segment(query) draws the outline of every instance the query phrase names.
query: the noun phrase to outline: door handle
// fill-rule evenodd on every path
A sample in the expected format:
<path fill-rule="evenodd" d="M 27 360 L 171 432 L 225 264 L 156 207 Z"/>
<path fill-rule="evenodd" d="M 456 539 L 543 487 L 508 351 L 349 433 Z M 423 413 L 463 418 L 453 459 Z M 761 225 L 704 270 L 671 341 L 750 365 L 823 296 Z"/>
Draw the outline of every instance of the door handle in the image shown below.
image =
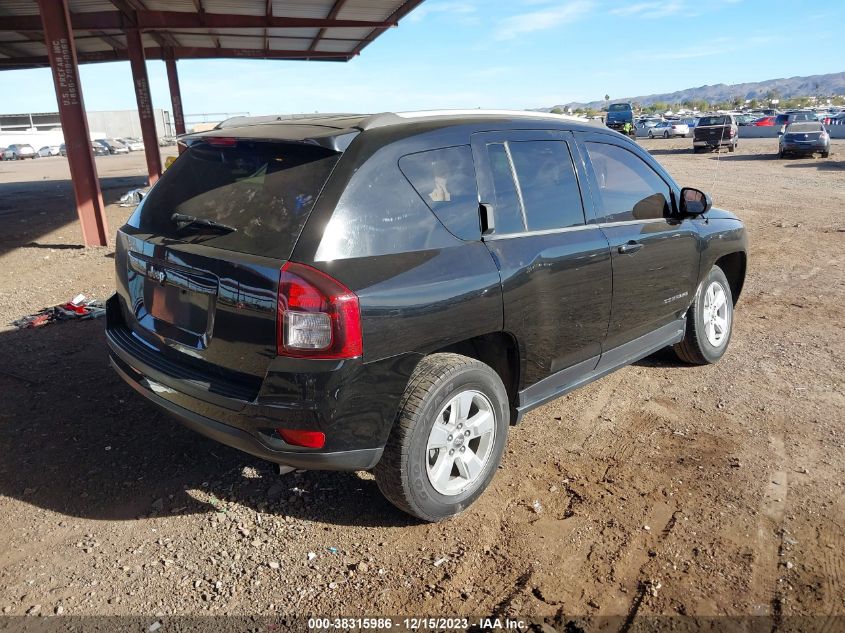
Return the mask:
<path fill-rule="evenodd" d="M 482 236 L 490 234 L 495 231 L 495 227 L 494 210 L 493 205 L 481 202 L 479 203 L 480 223 L 481 232 Z"/>
<path fill-rule="evenodd" d="M 631 240 L 626 243 L 618 247 L 618 252 L 621 254 L 631 254 L 635 253 L 640 250 L 644 244 Z"/>

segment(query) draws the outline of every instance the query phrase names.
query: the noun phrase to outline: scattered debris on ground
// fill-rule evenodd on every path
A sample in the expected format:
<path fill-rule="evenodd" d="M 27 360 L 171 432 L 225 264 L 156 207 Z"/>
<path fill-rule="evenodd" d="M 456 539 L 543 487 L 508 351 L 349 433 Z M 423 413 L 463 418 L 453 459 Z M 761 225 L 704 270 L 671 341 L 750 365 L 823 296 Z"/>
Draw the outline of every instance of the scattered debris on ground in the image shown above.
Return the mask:
<path fill-rule="evenodd" d="M 101 300 L 89 299 L 83 294 L 79 294 L 66 303 L 43 309 L 34 314 L 26 316 L 12 322 L 12 324 L 20 329 L 39 328 L 58 321 L 77 320 L 85 320 L 105 316 L 105 303 Z"/>

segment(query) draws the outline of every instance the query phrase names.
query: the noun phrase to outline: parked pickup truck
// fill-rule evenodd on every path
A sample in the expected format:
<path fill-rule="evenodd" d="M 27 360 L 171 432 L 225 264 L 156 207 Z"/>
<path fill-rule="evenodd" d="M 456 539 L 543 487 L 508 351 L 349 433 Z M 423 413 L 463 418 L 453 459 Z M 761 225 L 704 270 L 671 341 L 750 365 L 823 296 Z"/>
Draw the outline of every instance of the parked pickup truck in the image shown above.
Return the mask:
<path fill-rule="evenodd" d="M 608 109 L 606 123 L 607 127 L 618 131 L 622 130 L 626 123 L 633 124 L 633 111 L 631 103 L 615 103 L 610 105 Z"/>
<path fill-rule="evenodd" d="M 714 149 L 718 151 L 721 147 L 727 147 L 730 152 L 734 151 L 738 144 L 738 126 L 734 115 L 724 115 L 702 116 L 694 129 L 693 151 L 697 152 L 709 149 Z"/>

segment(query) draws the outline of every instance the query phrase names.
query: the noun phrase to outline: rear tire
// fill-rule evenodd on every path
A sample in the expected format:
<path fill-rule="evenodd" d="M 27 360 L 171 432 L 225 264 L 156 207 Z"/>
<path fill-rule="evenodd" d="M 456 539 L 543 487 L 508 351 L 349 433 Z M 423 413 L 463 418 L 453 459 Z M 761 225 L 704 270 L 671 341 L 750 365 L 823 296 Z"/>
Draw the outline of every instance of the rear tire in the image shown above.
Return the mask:
<path fill-rule="evenodd" d="M 650 130 L 648 133 L 648 137 L 651 139 L 655 138 L 654 137 L 653 133 Z"/>
<path fill-rule="evenodd" d="M 665 134 L 663 135 L 664 139 L 669 139 L 669 135 L 668 131 L 663 133 Z"/>
<path fill-rule="evenodd" d="M 673 349 L 680 360 L 691 364 L 702 365 L 715 363 L 724 355 L 730 342 L 733 322 L 733 300 L 729 283 L 723 271 L 718 266 L 714 266 L 698 288 L 695 298 L 687 313 L 685 338 L 675 345 Z"/>
<path fill-rule="evenodd" d="M 732 153 L 735 151 L 736 147 L 736 145 L 730 145 L 729 148 L 729 152 Z"/>
<path fill-rule="evenodd" d="M 822 158 L 828 158 L 829 156 L 829 151 L 825 152 L 822 152 L 821 155 Z"/>
<path fill-rule="evenodd" d="M 484 363 L 458 354 L 432 354 L 420 361 L 413 373 L 403 396 L 400 408 L 382 457 L 374 470 L 376 481 L 383 495 L 400 510 L 425 521 L 438 521 L 462 512 L 480 496 L 493 478 L 500 463 L 506 441 L 510 414 L 507 392 L 497 373 Z"/>

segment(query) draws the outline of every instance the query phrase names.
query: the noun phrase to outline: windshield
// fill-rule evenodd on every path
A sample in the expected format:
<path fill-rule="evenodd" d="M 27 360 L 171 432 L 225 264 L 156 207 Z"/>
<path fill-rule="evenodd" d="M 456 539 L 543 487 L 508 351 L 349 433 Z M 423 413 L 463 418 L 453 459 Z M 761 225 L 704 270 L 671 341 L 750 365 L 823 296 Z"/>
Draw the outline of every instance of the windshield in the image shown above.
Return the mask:
<path fill-rule="evenodd" d="M 194 143 L 172 165 L 144 199 L 127 223 L 131 226 L 155 234 L 188 241 L 200 240 L 210 246 L 274 257 L 288 257 L 315 201 L 341 154 L 318 146 L 291 143 L 209 138 Z M 178 225 L 171 220 L 174 212 L 235 227 L 235 232 L 224 234 L 210 233 L 195 226 Z"/>
<path fill-rule="evenodd" d="M 699 126 L 716 126 L 729 125 L 730 121 L 729 117 L 725 116 L 708 116 L 706 117 L 702 117 L 699 121 Z"/>

